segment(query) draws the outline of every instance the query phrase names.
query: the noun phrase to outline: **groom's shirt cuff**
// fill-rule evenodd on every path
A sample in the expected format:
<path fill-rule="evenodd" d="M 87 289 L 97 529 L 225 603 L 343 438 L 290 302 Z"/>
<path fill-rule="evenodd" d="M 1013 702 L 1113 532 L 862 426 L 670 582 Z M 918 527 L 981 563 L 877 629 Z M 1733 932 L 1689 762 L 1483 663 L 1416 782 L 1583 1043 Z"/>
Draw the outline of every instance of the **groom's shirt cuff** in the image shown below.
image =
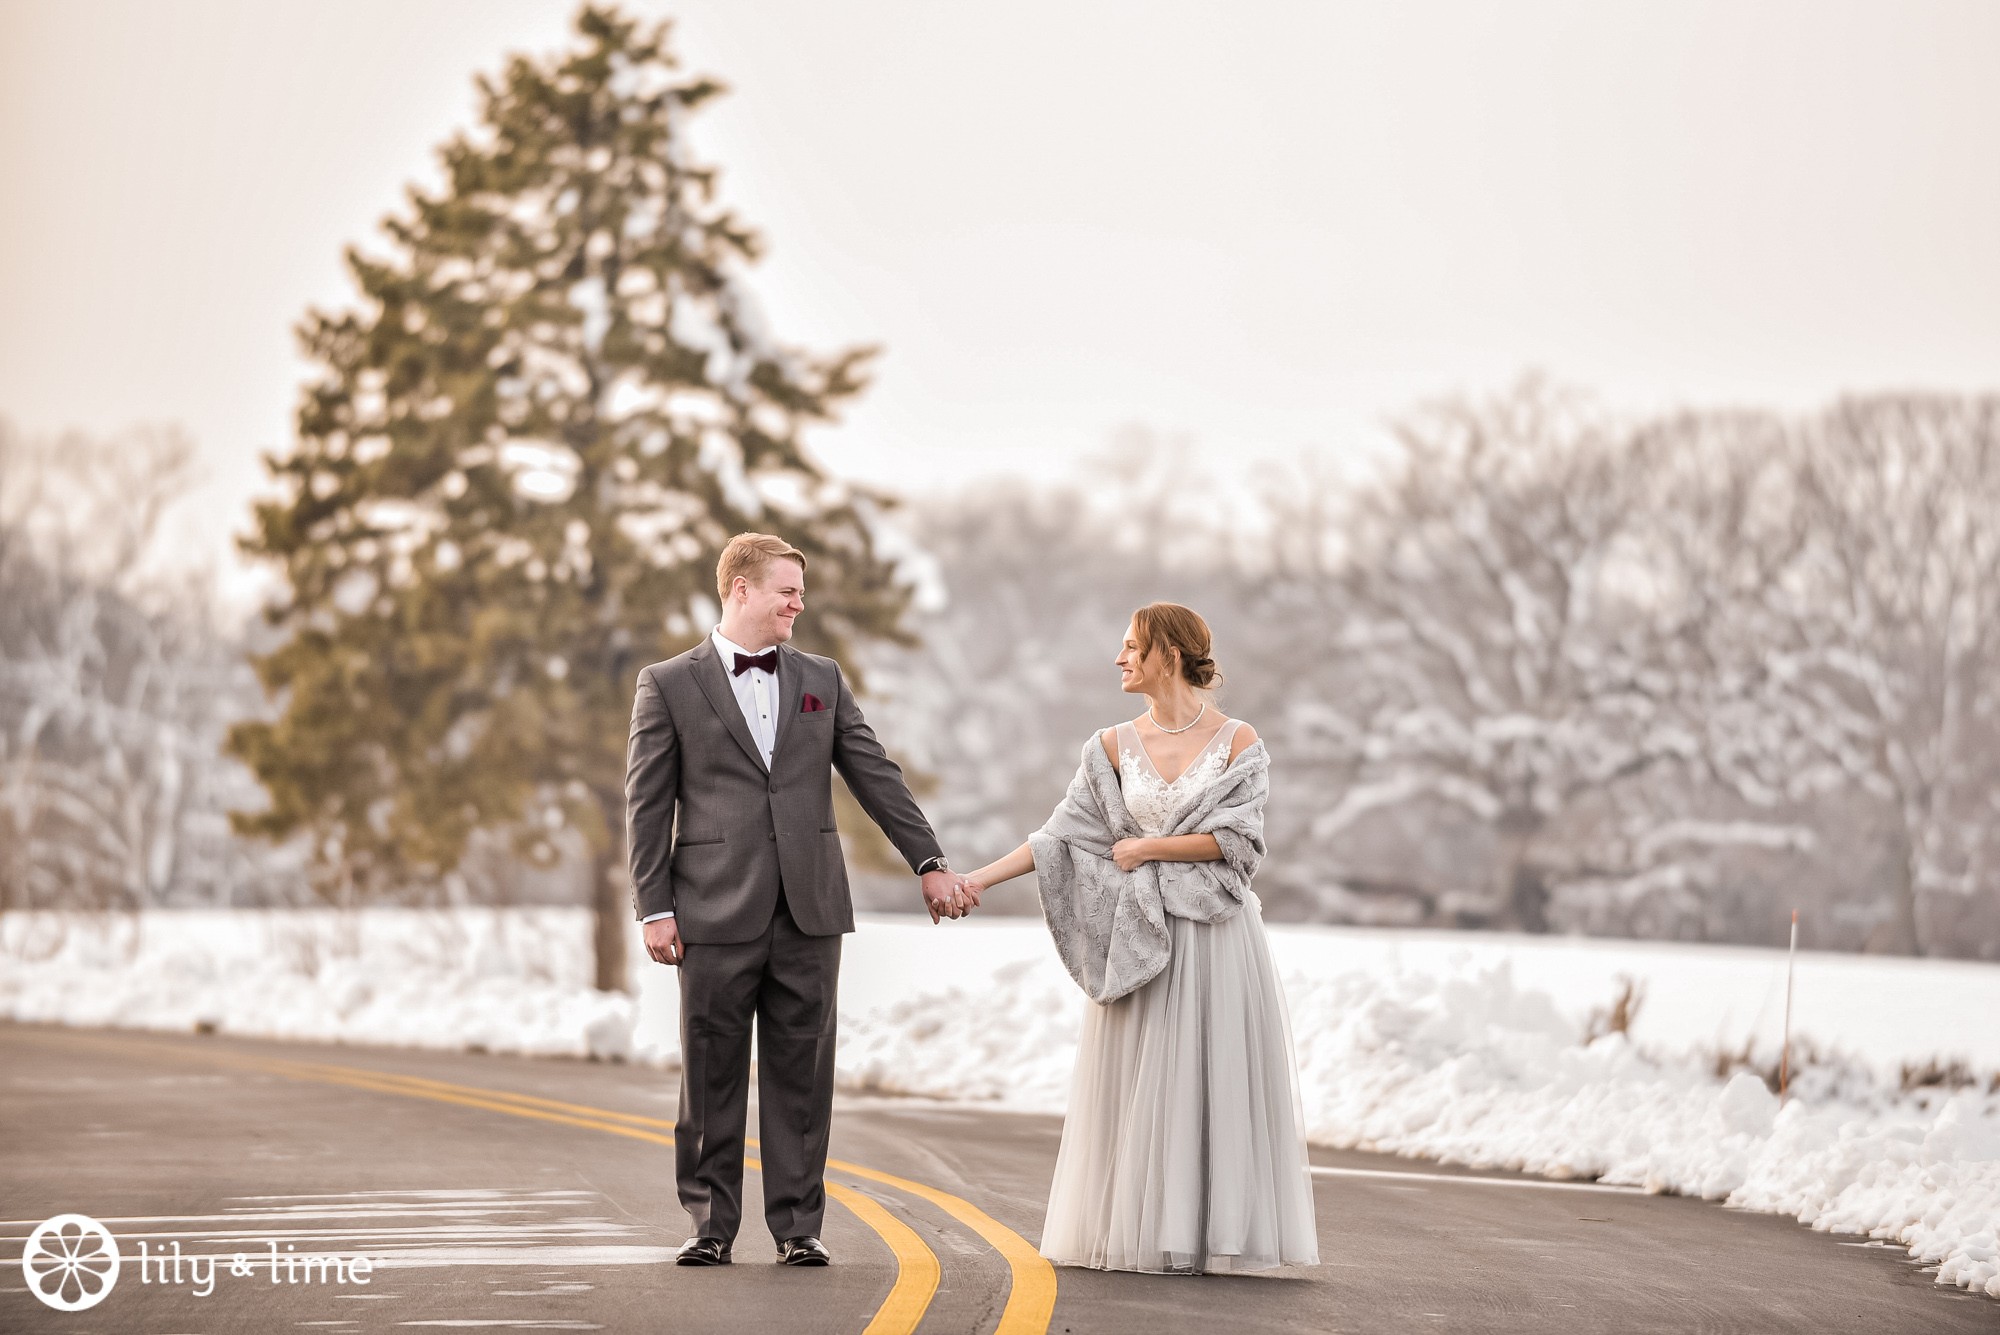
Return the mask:
<path fill-rule="evenodd" d="M 674 911 L 664 911 L 649 915 L 641 919 L 642 924 L 650 922 L 658 919 L 675 917 Z"/>

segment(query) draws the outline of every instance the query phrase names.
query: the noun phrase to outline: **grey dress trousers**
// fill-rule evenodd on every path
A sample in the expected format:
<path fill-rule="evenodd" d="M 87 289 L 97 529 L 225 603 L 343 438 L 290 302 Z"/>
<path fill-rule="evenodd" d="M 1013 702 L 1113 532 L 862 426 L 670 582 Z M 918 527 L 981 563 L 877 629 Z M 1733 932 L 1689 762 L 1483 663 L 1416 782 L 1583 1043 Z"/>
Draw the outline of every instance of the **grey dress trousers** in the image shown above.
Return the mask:
<path fill-rule="evenodd" d="M 778 714 L 772 763 L 767 770 L 713 641 L 706 637 L 691 650 L 640 671 L 630 727 L 626 789 L 629 862 L 637 918 L 672 909 L 685 950 L 679 969 L 682 1072 L 675 1149 L 678 1194 L 699 1235 L 733 1241 L 740 1223 L 752 1023 L 757 1024 L 760 1152 L 767 1223 L 775 1240 L 820 1234 L 825 1208 L 824 1176 L 832 1105 L 840 935 L 854 930 L 852 904 L 832 804 L 831 774 L 835 770 L 913 870 L 942 851 L 898 767 L 877 741 L 835 661 L 779 645 Z"/>

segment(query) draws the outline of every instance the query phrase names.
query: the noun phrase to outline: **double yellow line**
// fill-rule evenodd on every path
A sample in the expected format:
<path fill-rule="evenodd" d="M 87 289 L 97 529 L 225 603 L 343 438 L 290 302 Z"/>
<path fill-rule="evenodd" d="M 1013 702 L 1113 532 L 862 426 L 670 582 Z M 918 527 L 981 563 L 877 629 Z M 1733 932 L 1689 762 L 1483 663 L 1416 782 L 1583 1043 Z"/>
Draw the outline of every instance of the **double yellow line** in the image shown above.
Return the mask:
<path fill-rule="evenodd" d="M 157 1057 L 164 1051 L 291 1078 L 441 1102 L 613 1134 L 670 1147 L 672 1122 L 543 1097 L 354 1067 L 192 1050 L 180 1044 L 160 1045 L 64 1034 L 63 1041 Z M 828 1159 L 827 1169 L 876 1182 L 932 1203 L 983 1238 L 1008 1262 L 1011 1279 L 1009 1295 L 993 1335 L 1044 1335 L 1052 1317 L 1057 1285 L 1053 1268 L 1026 1239 L 964 1199 L 918 1182 L 845 1161 Z M 909 1335 L 923 1320 L 941 1279 L 937 1256 L 916 1232 L 870 1196 L 828 1180 L 826 1192 L 884 1240 L 896 1260 L 897 1271 L 890 1291 L 862 1335 Z M 761 1170 L 759 1159 L 746 1157 L 746 1167 Z"/>

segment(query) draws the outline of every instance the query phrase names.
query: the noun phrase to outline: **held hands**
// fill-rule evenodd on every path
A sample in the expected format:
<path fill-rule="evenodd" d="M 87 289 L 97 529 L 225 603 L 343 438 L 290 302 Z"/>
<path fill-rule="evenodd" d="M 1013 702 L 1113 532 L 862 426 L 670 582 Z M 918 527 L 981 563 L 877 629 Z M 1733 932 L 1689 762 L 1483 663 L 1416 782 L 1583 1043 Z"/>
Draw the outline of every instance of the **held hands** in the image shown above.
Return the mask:
<path fill-rule="evenodd" d="M 964 916 L 979 905 L 979 895 L 983 887 L 955 873 L 941 870 L 927 873 L 921 878 L 921 890 L 933 924 L 946 917 L 956 919 Z"/>

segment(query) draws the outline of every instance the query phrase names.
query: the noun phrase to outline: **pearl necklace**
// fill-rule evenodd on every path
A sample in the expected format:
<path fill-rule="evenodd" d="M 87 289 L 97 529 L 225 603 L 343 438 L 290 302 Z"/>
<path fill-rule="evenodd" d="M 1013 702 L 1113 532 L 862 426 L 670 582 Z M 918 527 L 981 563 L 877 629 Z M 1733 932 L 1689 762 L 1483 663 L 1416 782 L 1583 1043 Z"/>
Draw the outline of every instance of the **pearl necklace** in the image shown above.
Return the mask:
<path fill-rule="evenodd" d="M 1179 728 L 1168 728 L 1160 724 L 1150 704 L 1148 710 L 1149 718 L 1162 733 L 1171 734 L 1178 734 L 1187 731 L 1198 723 L 1205 714 L 1206 706 L 1204 701 L 1200 707 L 1194 719 L 1190 723 Z"/>

